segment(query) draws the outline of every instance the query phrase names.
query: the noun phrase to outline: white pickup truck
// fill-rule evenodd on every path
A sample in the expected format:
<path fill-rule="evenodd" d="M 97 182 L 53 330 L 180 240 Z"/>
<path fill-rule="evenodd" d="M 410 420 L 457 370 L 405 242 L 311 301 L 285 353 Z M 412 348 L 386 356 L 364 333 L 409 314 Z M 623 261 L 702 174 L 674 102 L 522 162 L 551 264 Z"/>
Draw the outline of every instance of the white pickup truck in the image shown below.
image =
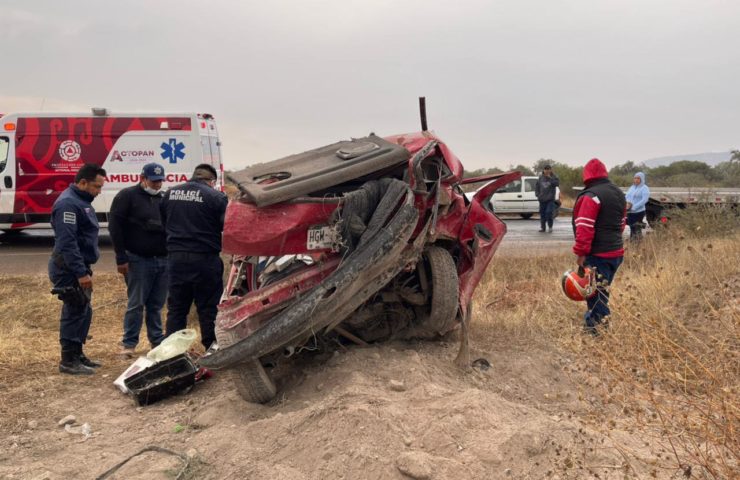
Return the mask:
<path fill-rule="evenodd" d="M 524 176 L 510 183 L 497 190 L 489 200 L 495 214 L 519 214 L 522 218 L 529 219 L 534 215 L 539 213 L 539 203 L 535 195 L 535 188 L 538 178 L 537 176 Z M 556 187 L 556 199 L 559 203 L 560 197 L 560 190 Z M 470 199 L 476 192 L 470 192 L 465 195 Z M 559 209 L 555 209 L 555 215 L 556 217 Z"/>

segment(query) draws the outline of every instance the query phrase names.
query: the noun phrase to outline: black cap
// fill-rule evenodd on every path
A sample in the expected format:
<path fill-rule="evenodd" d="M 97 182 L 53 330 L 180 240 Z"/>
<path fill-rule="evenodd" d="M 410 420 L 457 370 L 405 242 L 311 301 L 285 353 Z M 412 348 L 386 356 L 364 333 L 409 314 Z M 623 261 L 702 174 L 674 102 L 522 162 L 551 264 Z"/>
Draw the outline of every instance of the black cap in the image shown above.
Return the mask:
<path fill-rule="evenodd" d="M 165 179 L 164 172 L 164 167 L 157 163 L 150 163 L 143 166 L 142 172 L 142 176 L 152 181 L 159 181 Z"/>

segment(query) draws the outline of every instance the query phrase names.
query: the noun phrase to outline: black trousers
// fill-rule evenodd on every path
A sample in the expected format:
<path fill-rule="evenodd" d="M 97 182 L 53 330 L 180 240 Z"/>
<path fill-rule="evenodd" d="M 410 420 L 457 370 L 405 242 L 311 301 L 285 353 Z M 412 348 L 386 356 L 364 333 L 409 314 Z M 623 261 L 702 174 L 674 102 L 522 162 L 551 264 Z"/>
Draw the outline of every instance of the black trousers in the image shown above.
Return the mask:
<path fill-rule="evenodd" d="M 215 323 L 217 308 L 223 289 L 223 262 L 218 254 L 208 254 L 173 252 L 168 257 L 168 278 L 169 282 L 167 303 L 168 309 L 166 324 L 166 336 L 187 327 L 187 316 L 193 302 L 195 303 L 201 331 L 201 341 L 206 349 L 215 341 Z"/>
<path fill-rule="evenodd" d="M 638 213 L 628 213 L 627 216 L 626 222 L 630 229 L 630 239 L 632 240 L 640 238 L 641 234 L 641 229 L 646 212 L 643 211 Z"/>
<path fill-rule="evenodd" d="M 62 305 L 60 323 L 60 331 L 59 340 L 62 347 L 73 348 L 85 344 L 89 331 L 93 314 L 91 304 L 88 302 L 82 305 L 65 301 Z M 69 287 L 78 285 L 78 281 L 75 275 L 65 268 L 57 265 L 52 257 L 48 264 L 48 271 L 49 277 L 54 286 L 60 288 Z M 89 274 L 93 273 L 88 270 Z"/>

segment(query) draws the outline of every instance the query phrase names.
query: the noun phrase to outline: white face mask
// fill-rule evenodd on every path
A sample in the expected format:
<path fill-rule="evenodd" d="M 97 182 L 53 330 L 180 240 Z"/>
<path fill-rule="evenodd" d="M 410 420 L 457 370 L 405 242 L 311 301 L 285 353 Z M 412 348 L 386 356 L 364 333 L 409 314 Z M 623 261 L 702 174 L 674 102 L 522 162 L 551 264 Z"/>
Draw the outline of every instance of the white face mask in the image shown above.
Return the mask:
<path fill-rule="evenodd" d="M 157 195 L 159 193 L 160 189 L 156 189 L 146 186 L 145 186 L 142 188 L 146 191 L 145 192 L 153 196 Z"/>

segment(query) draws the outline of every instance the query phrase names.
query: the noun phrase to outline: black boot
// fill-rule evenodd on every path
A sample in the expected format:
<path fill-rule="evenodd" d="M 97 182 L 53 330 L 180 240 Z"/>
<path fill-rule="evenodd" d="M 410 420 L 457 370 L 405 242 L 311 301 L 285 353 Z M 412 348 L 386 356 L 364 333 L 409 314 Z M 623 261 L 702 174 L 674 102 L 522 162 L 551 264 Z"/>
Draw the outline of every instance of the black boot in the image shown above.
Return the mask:
<path fill-rule="evenodd" d="M 79 344 L 78 351 L 79 349 L 78 356 L 81 364 L 87 367 L 94 368 L 98 368 L 102 366 L 102 364 L 98 362 L 94 361 L 90 359 L 84 354 L 82 350 L 83 346 Z"/>
<path fill-rule="evenodd" d="M 77 346 L 62 346 L 61 355 L 61 361 L 59 365 L 59 369 L 60 373 L 75 375 L 90 375 L 95 373 L 94 369 L 84 365 L 81 363 Z"/>

